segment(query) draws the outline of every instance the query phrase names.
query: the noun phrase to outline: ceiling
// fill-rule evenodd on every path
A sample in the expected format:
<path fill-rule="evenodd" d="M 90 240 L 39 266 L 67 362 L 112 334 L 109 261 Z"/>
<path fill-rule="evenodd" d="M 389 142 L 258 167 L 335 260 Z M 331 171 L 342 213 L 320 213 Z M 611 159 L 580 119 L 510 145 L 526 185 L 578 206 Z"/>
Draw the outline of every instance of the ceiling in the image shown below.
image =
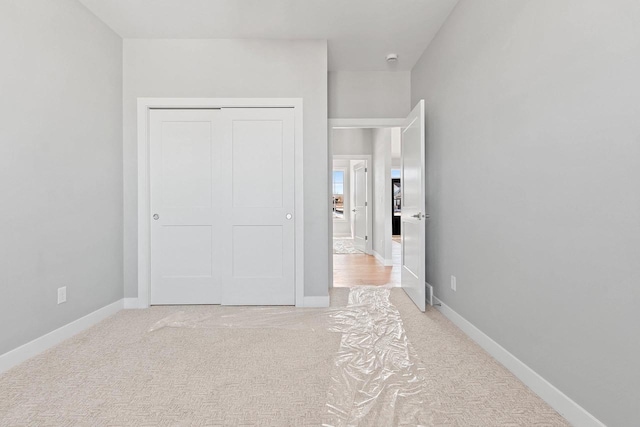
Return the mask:
<path fill-rule="evenodd" d="M 88 8 L 123 38 L 214 38 L 287 39 L 327 39 L 329 48 L 329 69 L 333 71 L 358 71 L 410 70 L 446 19 L 458 0 L 79 0 Z M 391 52 L 399 54 L 397 65 L 387 65 L 385 58 Z"/>

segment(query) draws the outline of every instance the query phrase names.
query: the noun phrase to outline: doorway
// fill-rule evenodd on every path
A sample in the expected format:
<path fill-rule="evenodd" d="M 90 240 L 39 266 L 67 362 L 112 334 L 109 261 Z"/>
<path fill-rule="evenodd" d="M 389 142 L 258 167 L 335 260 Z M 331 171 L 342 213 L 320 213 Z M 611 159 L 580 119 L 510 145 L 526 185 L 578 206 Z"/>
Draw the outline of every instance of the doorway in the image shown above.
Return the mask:
<path fill-rule="evenodd" d="M 333 159 L 332 186 L 333 254 L 371 254 L 372 247 L 369 238 L 372 234 L 372 214 L 370 201 L 373 187 L 371 169 L 371 155 L 335 155 Z"/>
<path fill-rule="evenodd" d="M 331 179 L 332 216 L 333 236 L 332 242 L 333 284 L 337 287 L 365 285 L 384 286 L 400 286 L 400 268 L 401 248 L 397 235 L 394 242 L 393 231 L 393 194 L 392 169 L 399 166 L 400 128 L 396 126 L 384 126 L 382 127 L 343 127 L 331 129 L 332 168 Z"/>
<path fill-rule="evenodd" d="M 350 151 L 361 149 L 369 150 L 373 158 L 371 166 L 376 176 L 373 187 L 375 196 L 367 201 L 370 207 L 374 205 L 372 221 L 374 225 L 369 240 L 372 244 L 371 254 L 364 254 L 358 259 L 356 254 L 340 256 L 349 258 L 339 258 L 333 253 L 331 259 L 332 286 L 350 286 L 367 285 L 401 286 L 421 311 L 425 311 L 428 296 L 426 278 L 426 221 L 431 217 L 427 213 L 425 166 L 426 155 L 425 122 L 425 101 L 420 100 L 405 119 L 329 119 L 330 154 L 357 154 Z M 392 219 L 395 214 L 393 184 L 391 177 L 394 143 L 394 134 L 397 139 L 395 150 L 400 152 L 400 199 L 401 239 L 392 235 Z M 369 132 L 369 142 L 351 138 L 342 138 L 338 132 L 343 130 L 358 130 L 361 137 Z M 333 240 L 333 217 L 329 226 L 332 232 L 328 237 Z M 394 247 L 399 249 L 399 257 L 393 254 Z M 369 256 L 374 255 L 375 261 Z"/>

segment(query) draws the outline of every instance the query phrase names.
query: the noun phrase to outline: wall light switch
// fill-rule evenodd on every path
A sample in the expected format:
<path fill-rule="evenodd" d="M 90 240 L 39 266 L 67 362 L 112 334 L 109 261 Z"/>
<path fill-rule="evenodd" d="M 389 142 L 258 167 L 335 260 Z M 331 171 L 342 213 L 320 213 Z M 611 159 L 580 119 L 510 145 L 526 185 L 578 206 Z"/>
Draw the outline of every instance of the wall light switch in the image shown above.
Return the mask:
<path fill-rule="evenodd" d="M 60 304 L 66 302 L 67 297 L 66 294 L 66 286 L 64 287 L 58 288 L 57 293 L 57 303 Z"/>
<path fill-rule="evenodd" d="M 457 291 L 457 284 L 456 277 L 452 275 L 451 278 L 451 288 L 453 291 Z"/>

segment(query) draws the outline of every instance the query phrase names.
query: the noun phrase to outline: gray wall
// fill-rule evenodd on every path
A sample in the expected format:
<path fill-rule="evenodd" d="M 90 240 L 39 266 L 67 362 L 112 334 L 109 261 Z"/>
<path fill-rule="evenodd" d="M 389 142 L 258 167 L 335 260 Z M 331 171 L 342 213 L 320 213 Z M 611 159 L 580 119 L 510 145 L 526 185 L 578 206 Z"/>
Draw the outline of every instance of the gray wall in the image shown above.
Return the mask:
<path fill-rule="evenodd" d="M 412 72 L 412 102 L 425 98 L 427 107 L 428 210 L 432 217 L 427 230 L 428 248 L 427 277 L 438 297 L 608 426 L 637 426 L 640 419 L 640 308 L 640 3 L 635 0 L 534 0 L 528 1 L 462 0 Z M 450 291 L 450 275 L 457 275 L 457 292 Z"/>
<path fill-rule="evenodd" d="M 2 57 L 0 72 L 0 183 L 0 289 L 1 354 L 122 298 L 122 40 L 75 0 L 11 0 L 0 2 L 0 50 Z M 57 287 L 67 286 L 67 303 L 57 306 Z"/>
<path fill-rule="evenodd" d="M 409 71 L 341 71 L 329 73 L 328 81 L 329 99 L 329 118 L 398 118 L 405 117 L 410 111 L 410 86 L 411 76 Z"/>
<path fill-rule="evenodd" d="M 223 40 L 163 40 L 125 39 L 124 47 L 124 263 L 125 296 L 137 297 L 137 130 L 136 103 L 138 97 L 218 97 L 225 98 L 252 97 L 303 98 L 304 123 L 305 296 L 324 296 L 328 294 L 328 282 L 329 249 L 327 239 L 330 217 L 327 132 L 327 41 Z"/>

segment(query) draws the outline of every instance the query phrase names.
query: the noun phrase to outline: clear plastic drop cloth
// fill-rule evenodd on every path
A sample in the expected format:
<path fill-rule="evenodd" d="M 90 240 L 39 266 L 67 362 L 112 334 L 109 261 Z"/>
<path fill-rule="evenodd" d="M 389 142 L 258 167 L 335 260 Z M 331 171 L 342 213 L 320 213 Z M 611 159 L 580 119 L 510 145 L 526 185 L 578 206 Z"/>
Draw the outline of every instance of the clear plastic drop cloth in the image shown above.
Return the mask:
<path fill-rule="evenodd" d="M 330 373 L 331 380 L 327 398 L 327 413 L 322 426 L 409 426 L 430 425 L 428 406 L 425 397 L 425 368 L 408 341 L 399 312 L 390 300 L 390 289 L 375 287 L 359 287 L 350 289 L 347 306 L 321 309 L 286 307 L 217 307 L 213 310 L 180 311 L 167 316 L 150 327 L 149 332 L 157 331 L 163 328 L 276 328 L 313 331 L 318 330 L 341 333 L 341 342 Z"/>
<path fill-rule="evenodd" d="M 328 399 L 329 416 L 324 426 L 407 426 L 432 425 L 425 396 L 426 388 L 425 378 L 426 370 L 407 338 L 399 311 L 390 301 L 390 289 L 359 287 L 350 289 L 348 308 L 342 312 L 333 312 L 331 328 L 342 333 L 341 343 L 336 357 Z"/>
<path fill-rule="evenodd" d="M 312 330 L 321 328 L 326 331 L 329 320 L 329 312 L 333 309 L 298 308 L 288 307 L 217 307 L 213 310 L 206 312 L 199 312 L 179 311 L 168 316 L 155 323 L 148 331 L 152 332 L 164 328 L 191 328 L 195 329 L 206 328 L 269 329 Z"/>

